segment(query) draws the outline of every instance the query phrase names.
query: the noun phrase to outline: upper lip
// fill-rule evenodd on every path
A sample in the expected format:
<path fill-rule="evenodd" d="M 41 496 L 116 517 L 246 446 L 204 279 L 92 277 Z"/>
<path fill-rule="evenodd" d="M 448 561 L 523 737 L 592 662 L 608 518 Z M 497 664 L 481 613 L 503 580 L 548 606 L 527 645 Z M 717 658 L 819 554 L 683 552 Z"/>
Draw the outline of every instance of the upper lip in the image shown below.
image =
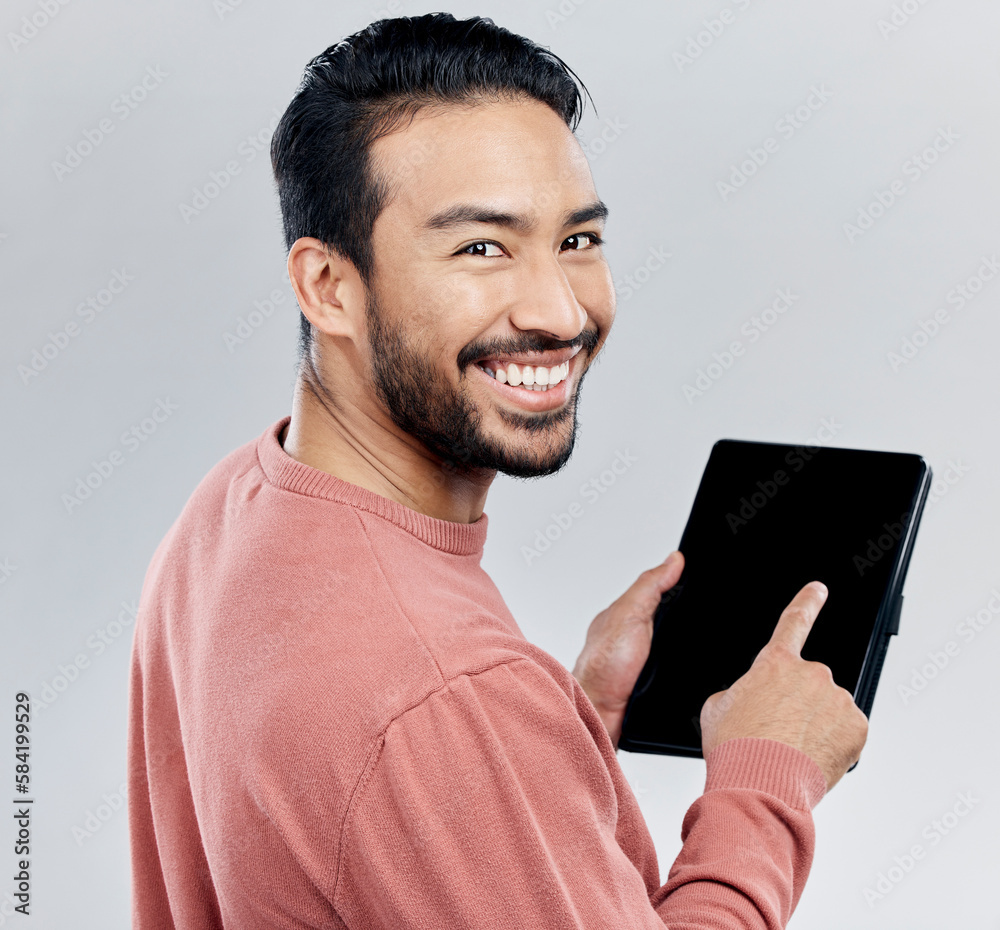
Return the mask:
<path fill-rule="evenodd" d="M 550 367 L 557 366 L 571 359 L 581 351 L 582 345 L 577 347 L 538 353 L 529 353 L 522 355 L 488 355 L 477 360 L 476 364 L 482 364 L 489 361 L 497 361 L 505 366 L 512 363 L 522 366 L 527 365 L 537 367 Z"/>

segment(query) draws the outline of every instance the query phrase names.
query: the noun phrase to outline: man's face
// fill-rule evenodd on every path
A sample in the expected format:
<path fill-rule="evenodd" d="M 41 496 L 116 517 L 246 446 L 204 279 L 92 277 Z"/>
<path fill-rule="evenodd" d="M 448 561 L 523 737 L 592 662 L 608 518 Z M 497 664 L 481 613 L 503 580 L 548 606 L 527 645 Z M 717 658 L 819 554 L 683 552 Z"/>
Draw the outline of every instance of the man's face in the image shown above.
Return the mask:
<path fill-rule="evenodd" d="M 522 478 L 551 474 L 563 466 L 572 452 L 577 425 L 576 411 L 583 375 L 606 340 L 615 312 L 613 282 L 598 240 L 605 218 L 582 150 L 562 120 L 543 103 L 525 101 L 421 111 L 407 127 L 377 141 L 372 151 L 375 169 L 388 185 L 391 197 L 372 230 L 376 281 L 368 296 L 369 365 L 373 387 L 395 425 L 461 472 L 486 468 Z M 524 387 L 532 379 L 551 383 L 546 391 Z"/>

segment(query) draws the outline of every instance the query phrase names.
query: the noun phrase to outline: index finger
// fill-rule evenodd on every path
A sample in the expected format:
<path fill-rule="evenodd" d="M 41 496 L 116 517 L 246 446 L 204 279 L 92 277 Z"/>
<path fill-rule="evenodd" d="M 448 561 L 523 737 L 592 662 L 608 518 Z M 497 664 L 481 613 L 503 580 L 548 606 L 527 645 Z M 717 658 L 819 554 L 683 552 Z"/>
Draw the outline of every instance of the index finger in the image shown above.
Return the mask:
<path fill-rule="evenodd" d="M 804 586 L 796 595 L 782 613 L 767 645 L 784 645 L 796 655 L 800 654 L 817 616 L 828 596 L 828 590 L 822 582 L 814 581 Z"/>

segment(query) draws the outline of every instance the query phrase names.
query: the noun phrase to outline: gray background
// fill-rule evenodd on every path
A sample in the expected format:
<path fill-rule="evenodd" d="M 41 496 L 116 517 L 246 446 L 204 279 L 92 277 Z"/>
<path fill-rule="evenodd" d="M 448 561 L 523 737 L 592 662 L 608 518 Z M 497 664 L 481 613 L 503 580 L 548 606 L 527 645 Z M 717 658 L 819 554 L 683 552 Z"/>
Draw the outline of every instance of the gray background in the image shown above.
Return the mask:
<path fill-rule="evenodd" d="M 806 4 L 779 1 L 451 3 L 455 15 L 483 14 L 554 49 L 582 76 L 597 102 L 581 128 L 600 195 L 612 208 L 606 247 L 620 291 L 617 327 L 583 394 L 580 442 L 562 473 L 536 483 L 497 479 L 486 507 L 492 523 L 484 561 L 528 637 L 571 667 L 591 618 L 676 545 L 711 445 L 720 436 L 805 443 L 833 420 L 835 445 L 919 452 L 941 476 L 912 560 L 901 632 L 888 654 L 863 761 L 816 809 L 818 844 L 811 878 L 791 926 L 800 929 L 1000 928 L 994 888 L 1000 816 L 996 739 L 998 631 L 989 604 L 998 585 L 997 311 L 1000 281 L 989 281 L 896 372 L 888 359 L 1000 246 L 998 5 L 990 0 L 906 0 L 890 33 L 893 0 Z M 265 151 L 270 124 L 288 103 L 308 58 L 375 18 L 437 8 L 399 0 L 380 12 L 367 2 L 68 2 L 46 23 L 38 1 L 4 6 L 2 49 L 3 210 L 0 216 L 3 318 L 0 372 L 5 416 L 0 544 L 4 719 L 12 720 L 15 690 L 56 697 L 34 716 L 32 771 L 35 798 L 33 916 L 5 921 L 28 927 L 124 928 L 128 921 L 127 833 L 118 793 L 125 774 L 126 675 L 133 624 L 121 605 L 136 602 L 151 553 L 207 469 L 290 410 L 297 314 L 285 276 L 278 210 Z M 657 845 L 663 877 L 677 851 L 682 815 L 703 785 L 701 761 L 620 753 Z M 907 190 L 853 242 L 843 227 L 898 178 Z M 737 338 L 746 351 L 691 403 L 682 390 Z M 727 199 L 716 186 L 770 136 L 779 148 Z M 68 508 L 64 496 L 116 448 L 121 462 L 81 504 Z M 781 287 L 799 297 L 755 343 L 744 334 Z M 241 170 L 187 223 L 180 211 L 233 159 Z M 106 118 L 114 128 L 70 173 L 52 167 Z M 814 84 L 830 96 L 787 140 L 775 124 L 806 101 Z M 88 323 L 75 309 L 105 288 L 116 270 L 133 280 Z M 584 514 L 534 559 L 524 552 L 576 500 Z M 733 18 L 688 64 L 676 57 L 726 8 Z M 915 181 L 907 164 L 943 131 L 954 139 Z M 979 801 L 944 834 L 934 827 L 964 792 Z M 899 691 L 951 641 L 954 645 L 915 695 Z M 628 450 L 635 463 L 607 482 L 616 452 Z M 72 320 L 80 327 L 65 347 L 44 348 Z M 719 610 L 736 611 L 753 592 L 730 591 Z M 8 819 L 0 875 L 14 874 Z M 983 629 L 963 638 L 957 625 L 979 611 Z M 58 678 L 79 653 L 89 662 L 72 681 Z M 249 315 L 277 289 L 284 297 L 270 314 Z M 604 472 L 606 487 L 595 501 L 580 488 Z M 35 378 L 24 375 L 36 351 L 52 356 Z M 43 24 L 26 42 L 11 43 L 34 15 Z M 670 261 L 649 272 L 650 248 L 667 250 Z M 11 749 L 2 759 L 4 794 L 13 782 Z M 904 859 L 915 843 L 925 850 L 919 862 Z M 162 400 L 171 414 L 146 421 Z M 149 73 L 147 93 L 131 91 Z M 124 444 L 134 426 L 144 439 Z"/>

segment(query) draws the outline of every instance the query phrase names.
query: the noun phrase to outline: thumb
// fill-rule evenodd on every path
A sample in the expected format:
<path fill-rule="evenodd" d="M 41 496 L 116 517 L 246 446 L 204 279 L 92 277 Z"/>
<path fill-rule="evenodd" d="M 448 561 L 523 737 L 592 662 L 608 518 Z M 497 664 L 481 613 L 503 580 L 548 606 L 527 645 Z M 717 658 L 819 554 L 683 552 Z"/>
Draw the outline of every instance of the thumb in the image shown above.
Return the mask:
<path fill-rule="evenodd" d="M 664 561 L 649 571 L 650 580 L 658 595 L 664 593 L 675 585 L 679 579 L 684 567 L 684 556 L 678 549 L 668 555 Z"/>
<path fill-rule="evenodd" d="M 672 588 L 678 582 L 684 567 L 684 558 L 680 550 L 670 553 L 662 563 L 643 572 L 617 603 L 618 607 L 628 613 L 635 612 L 649 621 L 659 605 L 663 594 Z"/>

